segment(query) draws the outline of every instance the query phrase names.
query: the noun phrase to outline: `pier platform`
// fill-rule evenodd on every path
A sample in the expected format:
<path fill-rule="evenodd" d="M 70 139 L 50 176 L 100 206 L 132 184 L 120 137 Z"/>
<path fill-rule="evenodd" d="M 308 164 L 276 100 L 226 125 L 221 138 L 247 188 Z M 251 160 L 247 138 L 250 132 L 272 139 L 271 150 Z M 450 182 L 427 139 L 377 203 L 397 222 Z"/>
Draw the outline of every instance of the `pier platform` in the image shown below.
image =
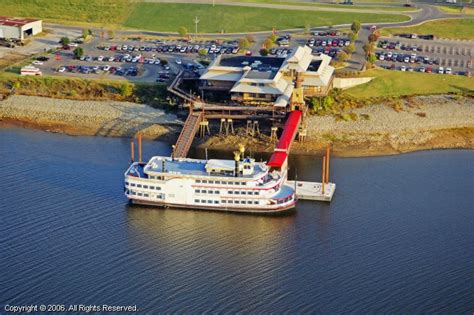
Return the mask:
<path fill-rule="evenodd" d="M 325 190 L 323 195 L 322 190 L 322 185 L 320 182 L 316 182 L 296 181 L 296 195 L 298 199 L 305 200 L 327 201 L 327 202 L 331 201 L 336 189 L 336 183 L 329 183 L 325 184 Z M 295 188 L 295 181 L 287 181 L 286 183 L 291 186 Z"/>

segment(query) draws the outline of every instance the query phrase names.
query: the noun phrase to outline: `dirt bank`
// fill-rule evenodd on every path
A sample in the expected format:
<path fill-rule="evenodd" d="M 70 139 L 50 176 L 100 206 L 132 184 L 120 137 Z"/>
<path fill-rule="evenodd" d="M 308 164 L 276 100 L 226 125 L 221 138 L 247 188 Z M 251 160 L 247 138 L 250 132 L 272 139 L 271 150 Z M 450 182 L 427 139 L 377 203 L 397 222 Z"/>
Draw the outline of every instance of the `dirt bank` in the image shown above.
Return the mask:
<path fill-rule="evenodd" d="M 333 116 L 308 116 L 304 122 L 308 136 L 304 142 L 295 142 L 291 152 L 311 154 L 320 154 L 329 143 L 335 155 L 344 156 L 366 156 L 394 154 L 418 150 L 448 148 L 474 148 L 474 98 L 454 98 L 450 96 L 425 96 L 412 98 L 406 101 L 403 106 L 395 108 L 385 104 L 370 105 L 353 111 L 352 117 L 358 119 L 346 121 L 338 120 Z M 139 104 L 112 101 L 108 102 L 61 100 L 37 97 L 21 96 L 14 96 L 0 102 L 0 120 L 5 123 L 76 135 L 122 136 L 132 136 L 141 131 L 147 139 L 157 139 L 171 143 L 175 141 L 183 123 L 173 114 L 167 114 L 163 111 Z M 270 139 L 267 132 L 257 137 L 246 136 L 244 129 L 239 129 L 236 135 L 226 136 L 215 135 L 204 140 L 198 139 L 194 142 L 197 146 L 217 149 L 232 150 L 240 143 L 244 143 L 252 152 L 263 151 L 272 152 L 275 145 Z"/>
<path fill-rule="evenodd" d="M 139 132 L 143 133 L 144 137 L 152 139 L 173 139 L 183 123 L 173 114 L 168 114 L 161 110 L 154 109 L 146 105 L 125 102 L 109 101 L 81 101 L 65 100 L 18 95 L 10 97 L 0 102 L 0 120 L 5 123 L 28 127 L 36 128 L 53 132 L 62 132 L 73 135 L 119 136 L 126 137 L 132 136 Z"/>

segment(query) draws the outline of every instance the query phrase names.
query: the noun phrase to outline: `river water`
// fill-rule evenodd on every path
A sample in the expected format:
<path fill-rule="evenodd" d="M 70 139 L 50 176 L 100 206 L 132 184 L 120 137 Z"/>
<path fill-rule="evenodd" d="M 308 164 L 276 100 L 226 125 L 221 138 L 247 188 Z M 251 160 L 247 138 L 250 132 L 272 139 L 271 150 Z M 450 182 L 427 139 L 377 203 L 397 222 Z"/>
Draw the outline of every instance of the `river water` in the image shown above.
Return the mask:
<path fill-rule="evenodd" d="M 0 189 L 0 313 L 4 313 L 4 305 L 45 304 L 85 304 L 136 305 L 141 312 L 154 313 L 161 312 L 200 313 L 205 311 L 259 313 L 303 312 L 334 313 L 346 312 L 395 313 L 473 313 L 474 307 L 474 151 L 464 150 L 429 151 L 394 156 L 367 158 L 333 158 L 331 165 L 331 180 L 337 183 L 337 190 L 332 203 L 301 201 L 296 211 L 284 216 L 262 216 L 183 210 L 168 210 L 128 205 L 123 195 L 123 173 L 129 161 L 129 140 L 113 138 L 75 137 L 16 128 L 0 129 L 1 182 Z M 320 159 L 307 156 L 293 156 L 290 164 L 300 180 L 320 180 Z M 169 154 L 169 144 L 144 141 L 144 155 Z"/>

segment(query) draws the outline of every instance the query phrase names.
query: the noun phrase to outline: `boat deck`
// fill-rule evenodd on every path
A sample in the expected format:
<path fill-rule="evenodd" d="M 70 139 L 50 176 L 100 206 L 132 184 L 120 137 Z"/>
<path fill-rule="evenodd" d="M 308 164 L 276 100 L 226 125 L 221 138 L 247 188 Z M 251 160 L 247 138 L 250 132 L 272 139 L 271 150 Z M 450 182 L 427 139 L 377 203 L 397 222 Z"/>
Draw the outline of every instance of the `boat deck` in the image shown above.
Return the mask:
<path fill-rule="evenodd" d="M 296 181 L 296 195 L 298 199 L 305 200 L 331 201 L 335 191 L 336 187 L 336 183 L 329 183 L 325 184 L 325 190 L 323 195 L 322 190 L 322 184 L 319 182 L 314 182 Z M 291 186 L 295 188 L 295 181 L 287 181 L 286 183 Z"/>

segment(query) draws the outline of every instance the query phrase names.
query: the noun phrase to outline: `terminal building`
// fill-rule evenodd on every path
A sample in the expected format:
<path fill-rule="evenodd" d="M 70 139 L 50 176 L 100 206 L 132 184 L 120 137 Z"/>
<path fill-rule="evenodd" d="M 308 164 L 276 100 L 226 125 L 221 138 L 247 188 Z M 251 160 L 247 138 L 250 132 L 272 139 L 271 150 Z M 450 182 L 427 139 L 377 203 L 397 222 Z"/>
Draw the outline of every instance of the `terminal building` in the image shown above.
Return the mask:
<path fill-rule="evenodd" d="M 224 93 L 230 95 L 230 100 L 247 105 L 272 105 L 278 107 L 285 108 L 290 101 L 297 79 L 303 90 L 305 96 L 325 96 L 332 87 L 334 68 L 329 64 L 332 58 L 324 54 L 313 56 L 311 48 L 305 46 L 296 48 L 287 58 L 269 57 L 253 57 L 243 56 L 224 58 L 220 54 L 200 77 L 200 88 L 205 96 L 214 93 Z"/>
<path fill-rule="evenodd" d="M 8 39 L 19 40 L 21 41 L 29 37 L 37 34 L 42 32 L 42 20 L 24 18 L 10 17 L 0 16 L 0 39 Z"/>

